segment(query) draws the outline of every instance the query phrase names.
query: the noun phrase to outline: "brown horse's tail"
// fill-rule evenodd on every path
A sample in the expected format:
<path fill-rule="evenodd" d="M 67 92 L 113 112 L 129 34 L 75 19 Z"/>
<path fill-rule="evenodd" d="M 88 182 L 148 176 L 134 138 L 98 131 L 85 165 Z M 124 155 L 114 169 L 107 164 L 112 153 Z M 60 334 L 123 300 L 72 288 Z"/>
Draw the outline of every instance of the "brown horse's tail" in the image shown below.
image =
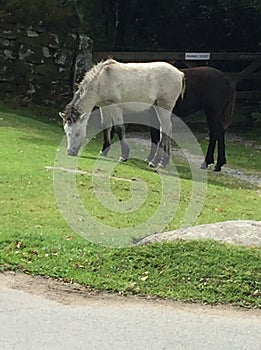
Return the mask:
<path fill-rule="evenodd" d="M 232 115 L 234 111 L 235 100 L 236 96 L 236 91 L 234 83 L 228 78 L 226 76 L 226 88 L 227 90 L 226 99 L 223 110 L 222 117 L 224 128 L 227 128 L 232 122 Z"/>

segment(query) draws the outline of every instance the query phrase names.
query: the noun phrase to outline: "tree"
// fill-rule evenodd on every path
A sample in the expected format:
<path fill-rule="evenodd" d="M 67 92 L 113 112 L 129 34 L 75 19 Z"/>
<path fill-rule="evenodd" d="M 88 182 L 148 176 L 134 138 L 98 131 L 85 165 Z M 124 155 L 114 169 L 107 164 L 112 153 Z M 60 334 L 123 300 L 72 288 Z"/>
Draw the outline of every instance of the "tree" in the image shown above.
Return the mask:
<path fill-rule="evenodd" d="M 260 38 L 261 28 L 261 5 L 260 0 L 147 0 L 140 1 L 135 0 L 66 0 L 74 3 L 80 22 L 80 31 L 89 34 L 94 41 L 95 50 L 168 50 L 179 51 L 196 50 L 219 51 L 255 51 L 261 48 Z"/>

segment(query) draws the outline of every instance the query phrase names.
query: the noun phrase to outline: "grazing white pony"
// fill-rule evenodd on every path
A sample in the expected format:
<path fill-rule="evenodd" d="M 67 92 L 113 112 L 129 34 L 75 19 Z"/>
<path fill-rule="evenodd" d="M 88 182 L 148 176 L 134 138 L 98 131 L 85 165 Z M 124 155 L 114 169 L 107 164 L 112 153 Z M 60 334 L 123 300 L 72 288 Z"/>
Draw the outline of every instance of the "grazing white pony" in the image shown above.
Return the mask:
<path fill-rule="evenodd" d="M 121 63 L 111 59 L 96 64 L 90 71 L 88 71 L 85 75 L 73 97 L 72 101 L 66 106 L 64 113 L 59 113 L 64 122 L 64 128 L 67 138 L 67 154 L 73 156 L 77 156 L 79 150 L 86 137 L 86 130 L 89 117 L 94 107 L 101 107 L 112 104 L 112 108 L 100 108 L 102 117 L 103 127 L 108 130 L 108 137 L 110 137 L 110 129 L 113 125 L 117 125 L 122 130 L 120 138 L 122 149 L 122 154 L 120 160 L 128 160 L 129 149 L 125 139 L 123 112 L 125 102 L 135 102 L 135 108 L 140 105 L 144 107 L 145 104 L 151 106 L 156 105 L 155 109 L 160 125 L 160 135 L 159 146 L 151 163 L 153 165 L 165 166 L 169 162 L 170 146 L 170 137 L 172 128 L 171 119 L 171 113 L 179 96 L 183 96 L 185 89 L 185 82 L 184 73 L 173 66 L 165 62 L 135 63 Z M 126 103 L 126 106 L 131 105 Z"/>

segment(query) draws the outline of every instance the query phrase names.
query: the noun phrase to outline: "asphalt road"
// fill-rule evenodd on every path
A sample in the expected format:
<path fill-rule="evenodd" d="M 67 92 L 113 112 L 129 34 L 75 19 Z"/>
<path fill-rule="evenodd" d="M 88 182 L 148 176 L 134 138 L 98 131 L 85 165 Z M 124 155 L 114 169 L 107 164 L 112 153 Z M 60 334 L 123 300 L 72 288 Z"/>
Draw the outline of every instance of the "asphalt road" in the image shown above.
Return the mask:
<path fill-rule="evenodd" d="M 65 305 L 33 294 L 0 286 L 0 350 L 75 350 L 79 349 L 94 350 L 183 350 L 194 349 L 205 350 L 261 350 L 261 317 L 258 311 L 241 311 L 230 309 L 229 310 L 196 306 L 187 306 L 141 301 L 129 301 L 117 302 L 117 300 L 90 300 L 84 304 Z"/>

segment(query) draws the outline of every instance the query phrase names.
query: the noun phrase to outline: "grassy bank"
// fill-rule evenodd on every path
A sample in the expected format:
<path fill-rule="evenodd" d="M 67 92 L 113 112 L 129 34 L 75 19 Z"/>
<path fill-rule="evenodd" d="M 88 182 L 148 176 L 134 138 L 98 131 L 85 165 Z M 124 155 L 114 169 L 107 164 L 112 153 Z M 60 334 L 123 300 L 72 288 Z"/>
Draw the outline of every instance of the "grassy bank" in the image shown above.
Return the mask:
<path fill-rule="evenodd" d="M 54 160 L 63 135 L 62 127 L 54 122 L 48 122 L 48 118 L 41 120 L 37 114 L 18 111 L 14 112 L 2 109 L 0 124 L 1 151 L 0 186 L 1 223 L 0 230 L 0 259 L 1 269 L 21 270 L 31 273 L 63 278 L 68 281 L 74 281 L 88 285 L 96 290 L 153 296 L 191 301 L 203 301 L 211 303 L 223 302 L 255 307 L 261 303 L 254 291 L 260 289 L 260 249 L 254 248 L 234 247 L 210 241 L 184 242 L 180 241 L 143 247 L 133 247 L 120 249 L 103 247 L 89 242 L 75 234 L 64 220 L 56 204 L 53 187 L 53 173 L 44 167 L 54 165 Z M 133 159 L 126 163 L 115 165 L 113 174 L 120 179 L 112 179 L 111 186 L 114 195 L 120 202 L 125 203 L 131 198 L 130 189 L 132 183 L 124 180 L 141 179 L 147 184 L 148 190 L 147 197 L 140 209 L 130 214 L 116 213 L 102 205 L 95 196 L 91 176 L 87 174 L 76 175 L 77 188 L 83 204 L 96 220 L 109 226 L 129 228 L 149 218 L 159 205 L 161 190 L 159 176 L 140 160 Z M 224 175 L 208 172 L 208 188 L 203 208 L 195 224 L 241 219 L 261 220 L 260 195 L 255 187 Z M 191 196 L 191 173 L 187 163 L 179 159 L 174 160 L 179 175 L 180 195 L 177 211 L 165 229 L 174 229 L 179 227 Z M 260 169 L 257 151 L 237 144 L 227 143 L 228 154 L 233 155 L 233 162 L 241 169 L 257 173 Z M 100 147 L 100 139 L 98 138 L 87 147 L 78 163 L 78 169 L 91 171 Z M 254 161 L 249 162 L 249 157 L 252 153 Z M 112 154 L 108 161 L 114 162 Z"/>

